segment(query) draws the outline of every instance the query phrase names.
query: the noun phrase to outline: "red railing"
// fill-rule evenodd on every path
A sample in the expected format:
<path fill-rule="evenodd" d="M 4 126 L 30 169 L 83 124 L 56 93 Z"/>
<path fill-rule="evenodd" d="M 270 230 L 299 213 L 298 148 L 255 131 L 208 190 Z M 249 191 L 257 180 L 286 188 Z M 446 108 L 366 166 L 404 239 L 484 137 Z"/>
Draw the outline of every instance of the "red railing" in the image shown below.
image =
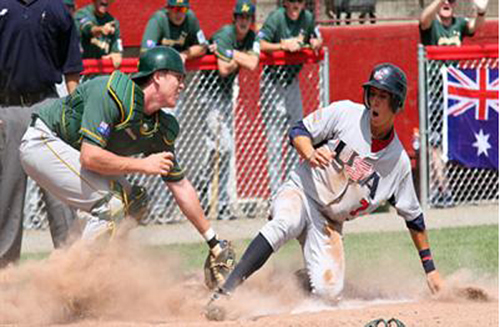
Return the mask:
<path fill-rule="evenodd" d="M 427 55 L 427 59 L 434 60 L 470 60 L 488 58 L 498 58 L 498 54 L 499 48 L 498 44 L 485 44 L 483 45 L 475 45 L 456 47 L 446 46 L 427 46 L 426 49 Z"/>
<path fill-rule="evenodd" d="M 261 53 L 260 60 L 260 65 L 276 65 L 299 64 L 313 63 L 318 62 L 324 59 L 324 51 L 322 50 L 317 53 L 309 49 L 304 49 L 295 53 L 286 53 L 282 51 L 273 52 L 272 54 L 266 53 Z M 110 74 L 115 70 L 110 59 L 83 59 L 84 67 L 83 75 L 92 74 Z M 196 59 L 186 61 L 186 70 L 213 70 L 217 69 L 217 58 L 213 55 L 206 55 Z M 133 73 L 137 71 L 138 62 L 138 58 L 124 58 L 120 67 L 120 71 L 127 73 Z"/>

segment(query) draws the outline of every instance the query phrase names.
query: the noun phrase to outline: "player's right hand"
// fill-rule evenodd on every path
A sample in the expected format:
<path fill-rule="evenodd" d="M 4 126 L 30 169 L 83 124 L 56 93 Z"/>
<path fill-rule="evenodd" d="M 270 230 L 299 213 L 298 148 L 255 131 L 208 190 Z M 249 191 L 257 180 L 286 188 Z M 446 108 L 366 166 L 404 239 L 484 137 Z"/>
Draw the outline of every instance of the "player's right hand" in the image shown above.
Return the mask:
<path fill-rule="evenodd" d="M 310 166 L 316 168 L 316 167 L 325 168 L 330 164 L 334 157 L 334 153 L 333 153 L 326 147 L 320 147 L 322 148 L 315 149 L 313 153 L 308 159 Z"/>
<path fill-rule="evenodd" d="M 173 160 L 175 156 L 170 152 L 163 152 L 159 153 L 155 153 L 143 159 L 143 173 L 153 175 L 159 174 L 162 175 L 167 175 L 170 171 L 174 164 Z"/>

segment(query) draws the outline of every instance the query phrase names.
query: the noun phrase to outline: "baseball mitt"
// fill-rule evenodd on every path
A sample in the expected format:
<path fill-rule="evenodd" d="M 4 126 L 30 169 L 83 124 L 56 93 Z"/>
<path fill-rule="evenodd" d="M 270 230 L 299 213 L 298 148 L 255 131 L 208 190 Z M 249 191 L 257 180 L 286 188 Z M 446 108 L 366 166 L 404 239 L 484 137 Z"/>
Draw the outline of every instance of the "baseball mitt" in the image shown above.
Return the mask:
<path fill-rule="evenodd" d="M 211 249 L 208 256 L 205 261 L 204 270 L 205 284 L 209 289 L 213 290 L 222 285 L 229 274 L 234 268 L 236 261 L 236 255 L 232 244 L 226 240 L 221 240 L 218 245 L 217 245 Z"/>

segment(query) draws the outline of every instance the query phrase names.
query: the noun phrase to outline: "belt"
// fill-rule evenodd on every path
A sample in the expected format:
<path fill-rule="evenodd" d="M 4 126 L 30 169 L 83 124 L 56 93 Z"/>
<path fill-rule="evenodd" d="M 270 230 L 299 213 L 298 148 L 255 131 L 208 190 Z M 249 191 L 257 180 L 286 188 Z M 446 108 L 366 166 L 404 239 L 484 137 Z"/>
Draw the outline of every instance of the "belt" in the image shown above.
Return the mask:
<path fill-rule="evenodd" d="M 48 98 L 54 97 L 58 97 L 57 93 L 56 93 L 55 89 L 48 89 L 38 92 L 22 93 L 12 92 L 0 93 L 0 105 L 5 106 L 19 106 L 26 107 L 31 106 Z"/>

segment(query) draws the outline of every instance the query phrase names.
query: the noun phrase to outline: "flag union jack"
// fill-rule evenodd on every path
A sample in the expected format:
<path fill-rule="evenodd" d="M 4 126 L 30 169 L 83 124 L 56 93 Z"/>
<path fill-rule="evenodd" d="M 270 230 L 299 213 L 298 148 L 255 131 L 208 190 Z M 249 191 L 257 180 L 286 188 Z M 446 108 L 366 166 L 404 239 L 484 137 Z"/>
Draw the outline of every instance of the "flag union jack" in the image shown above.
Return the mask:
<path fill-rule="evenodd" d="M 499 115 L 498 104 L 499 100 L 498 91 L 498 68 L 483 67 L 471 69 L 464 69 L 453 67 L 443 67 L 444 89 L 444 107 L 445 113 L 443 123 L 443 151 L 447 158 L 470 168 L 498 169 L 498 123 Z"/>
<path fill-rule="evenodd" d="M 475 111 L 475 118 L 478 120 L 488 120 L 490 110 L 494 110 L 498 113 L 498 82 L 498 69 L 489 69 L 485 67 L 474 69 L 460 69 L 453 67 L 448 67 L 447 76 L 447 85 L 448 103 L 447 114 L 455 116 L 461 115 L 469 110 Z"/>

